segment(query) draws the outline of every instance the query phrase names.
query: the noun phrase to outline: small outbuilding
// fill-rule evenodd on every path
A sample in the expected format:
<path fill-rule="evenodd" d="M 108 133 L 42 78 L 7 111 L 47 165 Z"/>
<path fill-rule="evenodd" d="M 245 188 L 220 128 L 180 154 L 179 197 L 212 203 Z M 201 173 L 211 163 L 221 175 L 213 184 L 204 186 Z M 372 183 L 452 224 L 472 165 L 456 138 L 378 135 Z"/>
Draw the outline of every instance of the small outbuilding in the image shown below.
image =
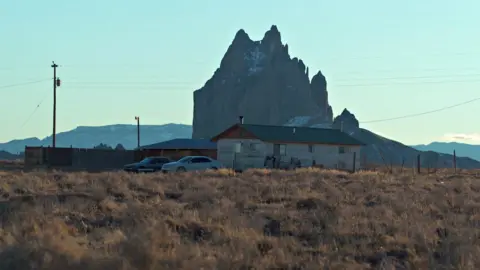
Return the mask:
<path fill-rule="evenodd" d="M 139 153 L 137 159 L 140 160 L 146 157 L 153 156 L 163 156 L 168 157 L 175 160 L 179 159 L 185 156 L 207 156 L 216 159 L 217 155 L 217 148 L 216 143 L 206 139 L 195 139 L 179 138 L 154 144 L 143 146 L 137 152 Z"/>
<path fill-rule="evenodd" d="M 349 170 L 354 170 L 360 167 L 360 147 L 364 144 L 346 133 L 336 129 L 258 125 L 237 123 L 211 139 L 217 143 L 217 159 L 227 167 L 237 170 L 244 170 L 250 168 L 293 168 L 313 166 Z"/>

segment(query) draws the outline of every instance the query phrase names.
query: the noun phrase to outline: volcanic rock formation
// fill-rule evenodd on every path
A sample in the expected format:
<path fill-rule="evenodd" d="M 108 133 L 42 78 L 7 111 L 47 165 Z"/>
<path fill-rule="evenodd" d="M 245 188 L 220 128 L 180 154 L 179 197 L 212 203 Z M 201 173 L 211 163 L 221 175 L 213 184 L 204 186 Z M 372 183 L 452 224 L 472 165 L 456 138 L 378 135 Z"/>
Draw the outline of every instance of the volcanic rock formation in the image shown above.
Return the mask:
<path fill-rule="evenodd" d="M 282 43 L 280 33 L 275 25 L 265 34 L 261 41 L 252 41 L 244 30 L 239 30 L 224 56 L 219 67 L 201 89 L 194 91 L 193 138 L 210 138 L 237 122 L 240 115 L 244 117 L 245 123 L 260 124 L 283 125 L 293 118 L 301 116 L 314 116 L 316 123 L 332 124 L 332 109 L 328 102 L 327 84 L 324 75 L 319 71 L 310 82 L 308 69 L 302 60 L 291 57 L 288 51 L 288 45 Z"/>

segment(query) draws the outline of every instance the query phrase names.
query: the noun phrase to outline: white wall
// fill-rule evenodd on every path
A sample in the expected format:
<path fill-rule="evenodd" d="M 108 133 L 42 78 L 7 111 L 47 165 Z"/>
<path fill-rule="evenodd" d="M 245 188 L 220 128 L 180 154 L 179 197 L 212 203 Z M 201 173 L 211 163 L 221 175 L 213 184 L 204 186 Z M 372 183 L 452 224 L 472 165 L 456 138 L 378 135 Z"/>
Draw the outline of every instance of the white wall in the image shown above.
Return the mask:
<path fill-rule="evenodd" d="M 313 159 L 317 165 L 322 165 L 326 168 L 330 168 L 353 169 L 353 153 L 356 152 L 356 169 L 360 168 L 360 146 L 345 146 L 345 153 L 339 154 L 339 146 L 333 145 L 324 145 L 318 144 L 313 146 L 313 153 L 309 153 L 309 146 L 306 144 L 286 144 L 286 155 L 279 158 L 284 162 L 289 163 L 292 157 L 300 160 L 302 168 L 312 166 Z M 254 168 L 264 168 L 265 156 L 269 155 L 273 155 L 274 147 L 274 143 L 265 143 L 259 140 L 253 139 L 220 139 L 217 143 L 217 159 L 229 168 L 241 169 Z M 244 144 L 240 153 L 235 153 L 235 145 L 240 143 Z M 255 144 L 255 149 L 250 148 L 250 144 Z"/>
<path fill-rule="evenodd" d="M 217 143 L 217 160 L 221 162 L 225 166 L 229 168 L 244 170 L 248 168 L 263 168 L 265 157 L 267 154 L 266 144 L 260 140 L 254 139 L 220 139 Z M 240 153 L 236 153 L 235 148 L 237 144 L 242 144 L 243 146 Z M 250 148 L 251 143 L 255 145 L 255 149 Z"/>
<path fill-rule="evenodd" d="M 340 146 L 334 145 L 325 145 L 319 144 L 313 145 L 313 153 L 309 153 L 309 146 L 306 144 L 286 144 L 286 156 L 281 158 L 289 161 L 292 157 L 301 160 L 302 167 L 307 167 L 312 166 L 313 160 L 315 160 L 316 165 L 322 165 L 326 168 L 338 168 L 353 169 L 353 153 L 356 152 L 356 157 L 355 161 L 357 170 L 360 165 L 360 146 L 344 146 L 345 153 L 340 154 L 339 151 Z M 267 153 L 273 153 L 274 144 L 270 143 L 267 143 Z"/>

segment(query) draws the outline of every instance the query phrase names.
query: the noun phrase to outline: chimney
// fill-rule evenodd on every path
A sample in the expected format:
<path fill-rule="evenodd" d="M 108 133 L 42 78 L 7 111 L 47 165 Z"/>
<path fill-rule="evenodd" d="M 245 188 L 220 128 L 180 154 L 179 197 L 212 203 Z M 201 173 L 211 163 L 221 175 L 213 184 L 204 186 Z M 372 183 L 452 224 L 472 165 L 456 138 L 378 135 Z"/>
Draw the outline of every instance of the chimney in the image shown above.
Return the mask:
<path fill-rule="evenodd" d="M 243 119 L 244 117 L 243 116 L 239 116 L 239 123 L 242 124 L 244 123 Z"/>
<path fill-rule="evenodd" d="M 294 135 L 296 130 L 294 126 L 293 131 L 293 133 Z"/>

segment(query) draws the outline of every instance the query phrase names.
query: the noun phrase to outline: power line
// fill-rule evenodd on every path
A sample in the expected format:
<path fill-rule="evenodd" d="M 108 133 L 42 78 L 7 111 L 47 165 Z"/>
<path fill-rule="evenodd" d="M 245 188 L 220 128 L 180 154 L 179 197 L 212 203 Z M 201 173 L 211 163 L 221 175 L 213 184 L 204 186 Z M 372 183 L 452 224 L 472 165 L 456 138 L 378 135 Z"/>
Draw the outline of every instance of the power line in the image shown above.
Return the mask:
<path fill-rule="evenodd" d="M 64 84 L 71 84 L 71 88 L 82 89 L 92 88 L 115 89 L 145 89 L 160 90 L 165 89 L 194 88 L 198 88 L 203 86 L 204 82 L 193 82 L 189 83 L 173 82 L 166 83 L 158 82 L 145 83 L 139 82 L 120 82 L 116 83 L 112 82 L 105 82 L 73 83 L 68 81 Z M 329 88 L 334 87 L 360 87 L 383 86 L 412 85 L 444 84 L 453 83 L 476 83 L 480 82 L 480 78 L 477 79 L 473 78 L 469 80 L 447 80 L 425 81 L 397 81 L 391 80 L 391 82 L 387 81 L 383 83 L 363 83 L 337 84 L 333 83 L 329 84 Z"/>
<path fill-rule="evenodd" d="M 42 80 L 32 81 L 28 82 L 20 83 L 8 85 L 0 86 L 0 89 L 10 88 L 20 86 L 34 84 L 43 82 L 51 80 L 49 79 L 44 79 Z"/>
<path fill-rule="evenodd" d="M 480 77 L 479 79 L 469 80 L 449 80 L 427 81 L 416 81 L 418 82 L 412 81 L 408 82 L 408 81 L 401 82 L 385 83 L 376 83 L 356 84 L 331 84 L 331 86 L 340 87 L 353 87 L 374 86 L 384 86 L 405 85 L 414 85 L 435 84 L 456 83 L 465 83 L 480 82 Z"/>
<path fill-rule="evenodd" d="M 422 52 L 416 52 L 410 53 L 405 54 L 399 53 L 393 53 L 386 55 L 349 55 L 345 54 L 341 56 L 332 56 L 327 56 L 322 59 L 333 60 L 359 60 L 388 59 L 392 59 L 402 57 L 402 58 L 407 57 L 414 57 L 417 59 L 425 59 L 430 57 L 445 56 L 476 56 L 480 54 L 480 52 L 449 52 L 451 53 L 439 52 L 428 53 Z"/>
<path fill-rule="evenodd" d="M 419 76 L 410 76 L 390 77 L 379 77 L 375 78 L 361 77 L 359 78 L 355 77 L 352 79 L 361 81 L 370 80 L 392 80 L 413 79 L 433 79 L 440 78 L 444 79 L 453 78 L 476 77 L 480 76 L 480 73 L 473 73 L 469 74 L 463 74 L 443 75 L 439 75 Z"/>
<path fill-rule="evenodd" d="M 198 85 L 203 83 L 201 82 L 162 82 L 153 82 L 149 83 L 135 82 L 97 82 L 73 83 L 67 81 L 66 84 L 71 84 L 77 87 L 115 87 L 113 88 L 122 87 L 145 87 L 149 88 L 162 87 L 170 87 L 193 86 Z M 473 78 L 470 80 L 447 80 L 425 81 L 396 81 L 392 80 L 392 82 L 378 83 L 338 84 L 333 83 L 329 84 L 330 86 L 341 87 L 349 87 L 372 86 L 384 86 L 412 84 L 416 84 L 420 85 L 425 84 L 432 84 L 455 83 L 460 83 L 479 82 L 480 78 L 477 79 Z"/>
<path fill-rule="evenodd" d="M 389 80 L 420 79 L 438 79 L 436 78 L 444 79 L 467 78 L 471 77 L 476 78 L 480 76 L 480 73 L 472 73 L 468 74 L 463 74 L 441 75 L 436 75 L 414 76 L 407 76 L 385 77 L 376 77 L 371 78 L 365 77 L 361 77 L 359 78 L 355 77 L 347 79 L 334 80 L 335 82 L 342 81 L 361 81 L 376 80 L 374 81 L 382 80 L 391 81 Z M 175 81 L 144 81 L 146 80 L 138 81 L 89 81 L 73 80 L 71 81 L 66 81 L 67 83 L 72 84 L 134 84 L 138 85 L 147 84 L 149 85 L 154 84 L 187 84 L 195 82 Z"/>
<path fill-rule="evenodd" d="M 427 52 L 423 51 L 416 52 L 404 53 L 399 52 L 391 53 L 387 55 L 355 55 L 341 54 L 341 56 L 331 56 L 336 54 L 333 53 L 321 58 L 331 60 L 343 59 L 347 60 L 370 59 L 389 59 L 401 57 L 414 57 L 418 59 L 420 54 L 421 59 L 422 58 L 441 56 L 475 56 L 480 55 L 480 51 L 456 51 L 452 52 L 438 51 L 434 52 L 430 51 Z M 116 63 L 108 63 L 96 64 L 95 67 L 102 67 L 109 68 L 113 67 L 120 68 L 135 68 L 142 67 L 155 68 L 159 67 L 158 63 L 140 65 L 137 63 L 131 63 L 131 64 L 123 62 Z M 211 57 L 210 59 L 195 59 L 197 60 L 188 59 L 188 64 L 199 64 L 212 63 Z M 73 68 L 91 68 L 91 64 L 70 64 L 65 64 L 60 67 Z"/>
<path fill-rule="evenodd" d="M 134 84 L 135 86 L 142 85 L 171 85 L 169 84 L 178 85 L 182 85 L 193 84 L 194 82 L 169 81 L 150 81 L 152 82 L 146 81 L 64 81 L 63 83 L 78 85 L 120 85 L 124 84 L 125 85 Z"/>
<path fill-rule="evenodd" d="M 413 68 L 409 68 L 407 71 L 417 73 L 422 72 L 431 73 L 441 71 L 445 72 L 446 71 L 466 72 L 467 71 L 476 71 L 480 70 L 476 67 L 468 67 L 454 68 L 450 67 L 448 68 L 421 68 L 417 69 Z M 327 69 L 330 70 L 338 71 L 336 72 L 325 71 L 327 73 L 336 73 L 344 75 L 347 74 L 355 74 L 360 75 L 365 74 L 365 72 L 353 71 L 347 71 L 346 67 L 331 67 Z M 402 69 L 394 68 L 392 69 L 372 69 L 368 72 L 371 73 L 377 73 L 375 74 L 381 73 L 385 74 L 392 73 L 399 73 L 399 71 L 406 71 Z"/>
<path fill-rule="evenodd" d="M 433 110 L 423 112 L 419 113 L 411 114 L 397 117 L 381 119 L 368 121 L 364 121 L 360 122 L 361 124 L 370 123 L 383 122 L 401 119 L 410 118 L 424 115 L 438 112 L 442 111 L 461 106 L 480 100 L 480 96 L 479 98 L 475 98 L 470 100 L 464 101 L 464 102 L 448 106 Z"/>
<path fill-rule="evenodd" d="M 32 112 L 19 128 L 21 130 L 31 119 L 40 107 L 43 102 L 44 102 L 48 95 L 47 93 L 40 101 L 36 106 L 35 108 Z"/>

